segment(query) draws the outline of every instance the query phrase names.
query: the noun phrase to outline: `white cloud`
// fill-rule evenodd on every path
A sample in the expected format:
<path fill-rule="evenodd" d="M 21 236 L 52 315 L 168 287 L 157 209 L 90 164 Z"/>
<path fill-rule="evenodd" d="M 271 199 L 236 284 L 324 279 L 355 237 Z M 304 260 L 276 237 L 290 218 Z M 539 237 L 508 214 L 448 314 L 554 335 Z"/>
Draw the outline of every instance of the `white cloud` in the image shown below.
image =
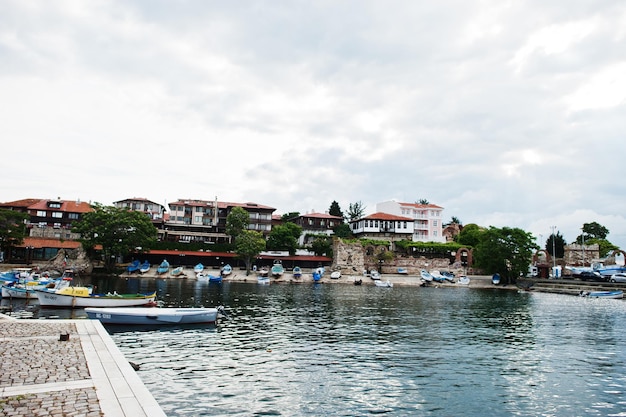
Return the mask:
<path fill-rule="evenodd" d="M 239 3 L 147 3 L 132 1 L 7 1 L 0 4 L 0 122 L 6 154 L 1 200 L 56 196 L 108 203 L 137 195 L 161 202 L 189 198 L 253 201 L 278 208 L 276 212 L 326 210 L 335 199 L 345 210 L 351 202 L 362 201 L 373 211 L 376 203 L 395 197 L 411 202 L 423 197 L 445 208 L 444 215 L 470 223 L 518 226 L 538 234 L 550 225 L 567 227 L 566 240 L 586 221 L 606 222 L 616 243 L 626 246 L 626 226 L 622 216 L 624 187 L 619 181 L 620 156 L 625 153 L 623 105 L 626 92 L 624 47 L 626 6 L 617 0 L 594 4 L 586 2 L 466 3 L 447 0 L 438 3 L 358 2 L 301 4 Z"/>

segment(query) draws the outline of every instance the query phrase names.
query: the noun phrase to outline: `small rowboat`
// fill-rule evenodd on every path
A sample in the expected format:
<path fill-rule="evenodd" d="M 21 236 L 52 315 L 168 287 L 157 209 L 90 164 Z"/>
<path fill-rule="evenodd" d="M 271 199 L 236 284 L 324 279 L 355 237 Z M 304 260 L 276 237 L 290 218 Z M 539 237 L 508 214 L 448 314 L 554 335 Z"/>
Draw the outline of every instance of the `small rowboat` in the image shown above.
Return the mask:
<path fill-rule="evenodd" d="M 128 308 L 86 308 L 85 311 L 89 319 L 96 319 L 105 324 L 117 324 L 162 325 L 181 324 L 204 323 L 215 323 L 220 315 L 223 311 L 223 307 L 213 308 L 168 308 L 146 307 L 130 307 Z"/>
<path fill-rule="evenodd" d="M 376 280 L 374 284 L 378 287 L 384 287 L 389 288 L 393 287 L 393 282 L 392 284 L 389 280 L 385 281 L 380 280 Z"/>
<path fill-rule="evenodd" d="M 296 278 L 300 278 L 302 276 L 302 272 L 300 267 L 299 266 L 295 266 L 293 269 L 293 277 Z"/>
<path fill-rule="evenodd" d="M 341 276 L 341 272 L 339 271 L 333 271 L 330 276 L 331 279 L 339 279 Z"/>
<path fill-rule="evenodd" d="M 580 294 L 581 296 L 591 298 L 598 298 L 619 299 L 623 299 L 623 290 L 615 290 L 613 291 L 582 291 Z"/>
<path fill-rule="evenodd" d="M 221 270 L 221 275 L 223 276 L 227 276 L 231 274 L 232 273 L 232 269 L 231 265 L 227 264 L 223 266 Z"/>

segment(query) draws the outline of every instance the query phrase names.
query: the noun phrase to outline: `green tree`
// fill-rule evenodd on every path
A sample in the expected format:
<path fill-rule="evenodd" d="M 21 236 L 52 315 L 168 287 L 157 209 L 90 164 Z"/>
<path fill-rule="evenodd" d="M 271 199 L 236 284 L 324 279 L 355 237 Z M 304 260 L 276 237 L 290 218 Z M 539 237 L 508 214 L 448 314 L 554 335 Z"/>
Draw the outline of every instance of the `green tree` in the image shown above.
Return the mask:
<path fill-rule="evenodd" d="M 329 236 L 321 235 L 314 239 L 311 243 L 311 250 L 318 256 L 327 256 L 332 257 L 332 240 Z"/>
<path fill-rule="evenodd" d="M 514 283 L 517 277 L 526 274 L 532 259 L 532 253 L 537 247 L 531 234 L 521 229 L 505 227 L 500 229 L 492 226 L 482 234 L 480 241 L 474 250 L 474 259 L 477 265 L 483 269 L 488 273 L 498 273 L 502 276 L 506 283 Z"/>
<path fill-rule="evenodd" d="M 235 242 L 237 238 L 243 231 L 247 230 L 250 223 L 250 216 L 248 212 L 241 207 L 234 207 L 227 216 L 226 221 L 226 232 Z"/>
<path fill-rule="evenodd" d="M 334 236 L 338 237 L 339 238 L 352 238 L 353 236 L 350 226 L 348 223 L 342 223 L 338 225 L 333 229 Z"/>
<path fill-rule="evenodd" d="M 96 203 L 92 206 L 94 211 L 84 214 L 81 219 L 72 226 L 72 230 L 81 235 L 81 242 L 87 253 L 93 255 L 93 251 L 96 245 L 101 245 L 104 258 L 105 268 L 110 271 L 114 268 L 116 256 L 125 256 L 132 251 L 142 251 L 155 243 L 157 236 L 157 230 L 148 216 L 141 212 L 108 206 Z"/>
<path fill-rule="evenodd" d="M 357 201 L 357 202 L 349 204 L 348 213 L 347 211 L 348 220 L 353 221 L 351 220 L 356 220 L 362 218 L 364 215 L 366 207 L 365 207 L 361 201 Z"/>
<path fill-rule="evenodd" d="M 577 244 L 587 243 L 590 239 L 606 239 L 610 231 L 605 227 L 595 222 L 590 223 L 584 223 L 582 229 L 582 233 L 576 239 Z"/>
<path fill-rule="evenodd" d="M 289 221 L 291 221 L 299 217 L 301 213 L 297 212 L 288 212 L 290 213 L 286 213 L 281 216 L 281 220 L 284 222 Z"/>
<path fill-rule="evenodd" d="M 475 224 L 471 223 L 463 227 L 459 234 L 455 237 L 455 241 L 463 246 L 476 247 L 480 241 L 483 233 L 484 233 L 484 229 Z"/>
<path fill-rule="evenodd" d="M 598 244 L 599 248 L 599 257 L 605 257 L 611 252 L 620 248 L 605 239 L 591 238 L 593 239 L 585 240 L 585 245 L 589 245 Z"/>
<path fill-rule="evenodd" d="M 552 256 L 556 258 L 563 258 L 564 255 L 566 242 L 560 232 L 558 232 L 554 235 L 550 235 L 546 241 L 545 246 L 545 250 Z M 552 245 L 554 241 L 554 246 Z"/>
<path fill-rule="evenodd" d="M 289 251 L 290 255 L 294 255 L 298 246 L 298 240 L 302 232 L 302 228 L 294 223 L 288 222 L 274 227 L 273 227 L 268 237 L 267 244 L 267 248 L 271 250 L 285 250 Z"/>
<path fill-rule="evenodd" d="M 250 274 L 251 265 L 253 261 L 258 255 L 258 254 L 264 250 L 266 246 L 266 242 L 261 232 L 247 230 L 243 230 L 237 237 L 235 243 L 235 251 L 240 258 L 244 261 L 246 268 L 246 275 Z"/>
<path fill-rule="evenodd" d="M 343 218 L 344 218 L 344 215 L 339 205 L 336 201 L 333 201 L 330 206 L 328 213 L 331 215 L 336 216 Z"/>
<path fill-rule="evenodd" d="M 428 200 L 423 198 L 421 198 L 417 200 L 415 204 L 427 205 L 430 204 Z"/>
<path fill-rule="evenodd" d="M 0 209 L 0 250 L 5 253 L 9 253 L 11 248 L 22 243 L 27 234 L 27 230 L 25 224 L 29 217 L 28 213 L 21 213 L 16 211 L 4 209 Z"/>

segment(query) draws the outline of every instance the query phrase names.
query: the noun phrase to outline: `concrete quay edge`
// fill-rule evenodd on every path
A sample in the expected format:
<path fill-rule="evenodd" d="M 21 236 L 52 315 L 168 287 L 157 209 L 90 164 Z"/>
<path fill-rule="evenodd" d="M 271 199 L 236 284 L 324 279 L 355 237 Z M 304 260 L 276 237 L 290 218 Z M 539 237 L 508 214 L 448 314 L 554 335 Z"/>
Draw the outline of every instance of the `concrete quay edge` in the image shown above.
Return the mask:
<path fill-rule="evenodd" d="M 110 417 L 158 417 L 166 415 L 99 321 L 86 319 L 68 320 L 56 320 L 14 319 L 5 315 L 0 315 L 0 343 L 11 348 L 12 354 L 2 354 L 2 374 L 0 381 L 0 415 L 50 415 L 40 408 L 45 407 L 57 410 L 55 415 L 73 415 L 79 407 L 83 415 Z M 69 341 L 61 341 L 61 334 L 69 334 Z M 41 350 L 34 353 L 28 353 L 36 348 Z M 16 414 L 10 414 L 12 408 Z"/>

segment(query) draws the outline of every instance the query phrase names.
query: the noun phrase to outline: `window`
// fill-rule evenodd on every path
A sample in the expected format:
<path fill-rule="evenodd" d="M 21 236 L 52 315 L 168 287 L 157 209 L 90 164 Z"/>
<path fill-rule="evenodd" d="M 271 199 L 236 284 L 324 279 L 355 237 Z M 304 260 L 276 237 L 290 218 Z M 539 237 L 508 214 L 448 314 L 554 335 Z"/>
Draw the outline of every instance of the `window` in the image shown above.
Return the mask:
<path fill-rule="evenodd" d="M 45 211 L 38 210 L 37 212 L 37 216 L 40 217 L 45 217 L 47 216 L 47 212 Z"/>
<path fill-rule="evenodd" d="M 61 223 L 54 223 L 53 227 L 56 228 L 61 228 Z"/>
<path fill-rule="evenodd" d="M 52 212 L 52 217 L 55 218 L 61 218 L 63 217 L 63 213 L 61 212 Z"/>
<path fill-rule="evenodd" d="M 78 220 L 79 218 L 79 214 L 77 213 L 68 213 L 68 218 L 71 220 Z"/>
<path fill-rule="evenodd" d="M 437 220 L 433 220 L 433 226 L 436 227 L 438 226 L 438 221 Z"/>
<path fill-rule="evenodd" d="M 51 202 L 47 205 L 51 208 L 61 208 L 61 203 L 57 202 Z"/>

